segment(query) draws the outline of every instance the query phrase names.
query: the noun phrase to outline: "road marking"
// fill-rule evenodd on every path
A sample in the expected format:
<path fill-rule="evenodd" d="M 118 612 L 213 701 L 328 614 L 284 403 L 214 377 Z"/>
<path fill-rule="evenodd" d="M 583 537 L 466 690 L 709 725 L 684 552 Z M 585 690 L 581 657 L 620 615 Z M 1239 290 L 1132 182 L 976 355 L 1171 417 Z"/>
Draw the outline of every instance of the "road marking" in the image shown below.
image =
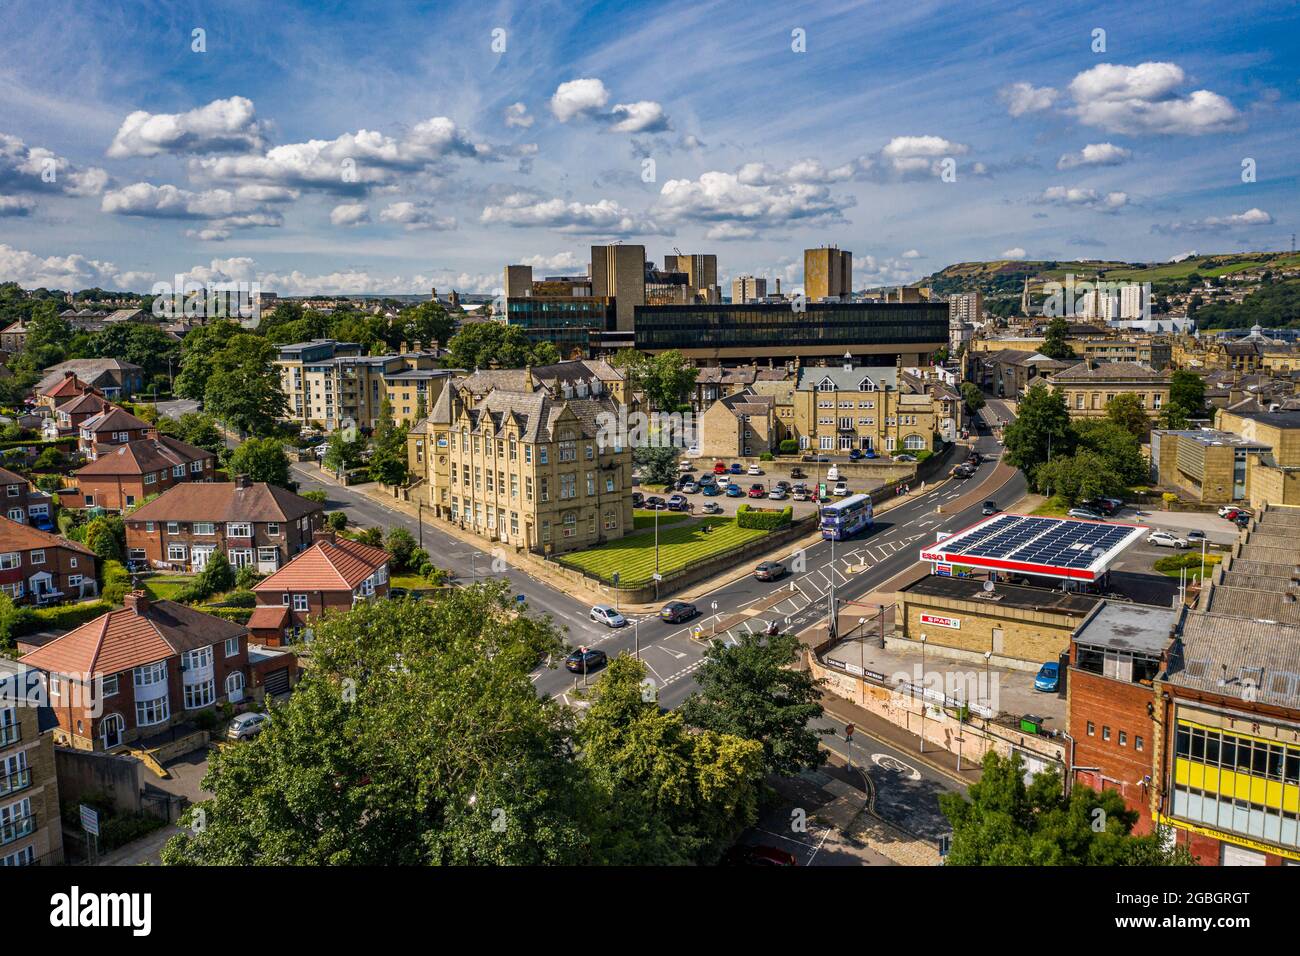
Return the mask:
<path fill-rule="evenodd" d="M 921 773 L 905 761 L 891 755 L 878 753 L 872 753 L 871 758 L 872 762 L 882 769 L 899 774 L 913 781 L 921 780 Z"/>

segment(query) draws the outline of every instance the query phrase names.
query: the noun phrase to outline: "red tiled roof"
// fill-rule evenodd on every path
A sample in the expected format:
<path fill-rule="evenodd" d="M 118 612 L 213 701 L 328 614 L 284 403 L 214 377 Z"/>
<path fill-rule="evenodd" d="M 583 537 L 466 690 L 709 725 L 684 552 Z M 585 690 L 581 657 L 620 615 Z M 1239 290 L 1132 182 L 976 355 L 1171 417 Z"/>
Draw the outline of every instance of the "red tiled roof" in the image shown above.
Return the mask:
<path fill-rule="evenodd" d="M 26 486 L 28 485 L 28 479 L 7 469 L 0 467 L 0 485 L 19 484 Z"/>
<path fill-rule="evenodd" d="M 181 604 L 163 600 L 149 603 L 141 614 L 129 607 L 108 612 L 29 653 L 22 658 L 22 664 L 53 673 L 85 675 L 109 675 L 163 660 L 186 651 L 219 643 L 247 632 L 243 626 L 198 611 Z"/>
<path fill-rule="evenodd" d="M 164 435 L 156 439 L 142 439 L 118 445 L 111 445 L 94 461 L 77 470 L 77 476 L 139 475 L 168 469 L 175 465 L 187 465 L 192 462 L 214 457 L 210 452 Z"/>
<path fill-rule="evenodd" d="M 268 605 L 254 608 L 246 626 L 251 630 L 281 630 L 289 624 L 289 608 L 282 605 Z"/>
<path fill-rule="evenodd" d="M 78 543 L 11 520 L 6 517 L 0 517 L 0 553 L 5 553 L 46 548 L 61 547 L 73 550 L 94 557 L 93 551 Z"/>
<path fill-rule="evenodd" d="M 95 432 L 108 431 L 124 431 L 154 428 L 150 424 L 121 408 L 111 404 L 106 410 L 82 423 L 81 427 Z"/>
<path fill-rule="evenodd" d="M 68 375 L 41 393 L 48 397 L 75 396 L 90 390 L 91 386 L 83 382 L 74 375 Z"/>
<path fill-rule="evenodd" d="M 110 403 L 95 390 L 90 390 L 75 398 L 69 400 L 61 405 L 58 410 L 69 415 L 78 414 L 98 415 L 109 407 Z"/>
<path fill-rule="evenodd" d="M 390 560 L 388 553 L 382 549 L 341 538 L 334 541 L 319 540 L 253 588 L 254 592 L 281 592 L 289 590 L 352 590 Z"/>
<path fill-rule="evenodd" d="M 131 514 L 127 521 L 216 521 L 287 522 L 324 510 L 322 504 L 301 497 L 285 489 L 265 483 L 251 483 L 241 488 L 234 482 L 188 482 L 173 486 Z"/>

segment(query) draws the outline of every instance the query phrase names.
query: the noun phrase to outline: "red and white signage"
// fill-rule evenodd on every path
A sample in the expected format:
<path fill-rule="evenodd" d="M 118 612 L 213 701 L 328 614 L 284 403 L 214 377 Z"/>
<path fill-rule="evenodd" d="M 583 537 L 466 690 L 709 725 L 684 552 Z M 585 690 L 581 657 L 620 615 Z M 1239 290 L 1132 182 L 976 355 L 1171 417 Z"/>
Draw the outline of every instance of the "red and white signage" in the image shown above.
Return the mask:
<path fill-rule="evenodd" d="M 922 613 L 920 616 L 920 622 L 925 625 L 937 626 L 952 629 L 960 629 L 960 619 L 938 615 Z"/>

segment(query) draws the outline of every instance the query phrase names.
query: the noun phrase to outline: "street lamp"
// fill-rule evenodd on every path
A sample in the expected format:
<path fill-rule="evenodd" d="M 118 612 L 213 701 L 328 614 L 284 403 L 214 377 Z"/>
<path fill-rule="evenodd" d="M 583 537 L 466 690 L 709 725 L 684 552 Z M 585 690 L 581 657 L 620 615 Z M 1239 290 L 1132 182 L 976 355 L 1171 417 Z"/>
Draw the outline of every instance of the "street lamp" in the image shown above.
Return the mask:
<path fill-rule="evenodd" d="M 859 618 L 858 622 L 859 636 L 860 662 L 860 686 L 863 706 L 865 706 L 865 626 L 867 622 L 867 618 Z"/>
<path fill-rule="evenodd" d="M 921 716 L 920 753 L 924 754 L 926 705 L 925 694 L 925 648 L 927 640 L 926 634 L 922 633 L 919 637 L 921 645 L 921 701 L 922 705 Z"/>
<path fill-rule="evenodd" d="M 984 652 L 985 670 L 985 703 L 986 707 L 991 707 L 991 697 L 989 694 L 989 667 L 992 654 L 992 650 L 988 650 Z"/>
<path fill-rule="evenodd" d="M 714 613 L 714 617 L 712 629 L 712 636 L 716 638 L 716 630 L 718 621 L 718 617 L 717 613 L 718 609 L 718 602 L 714 600 L 711 604 L 711 609 Z"/>

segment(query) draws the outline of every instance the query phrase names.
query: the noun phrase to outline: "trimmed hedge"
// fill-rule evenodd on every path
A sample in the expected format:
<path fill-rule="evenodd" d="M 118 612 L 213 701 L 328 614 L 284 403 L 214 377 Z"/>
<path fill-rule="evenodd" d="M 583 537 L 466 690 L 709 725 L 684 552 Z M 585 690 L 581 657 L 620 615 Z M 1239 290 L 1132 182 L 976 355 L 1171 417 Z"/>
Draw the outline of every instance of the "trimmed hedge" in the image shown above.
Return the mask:
<path fill-rule="evenodd" d="M 9 450 L 21 448 L 44 448 L 65 446 L 74 447 L 77 443 L 77 437 L 63 437 L 56 439 L 49 440 L 41 439 L 36 439 L 9 441 L 0 442 L 0 450 Z"/>
<path fill-rule="evenodd" d="M 736 513 L 736 523 L 739 528 L 774 531 L 785 527 L 792 523 L 793 509 L 791 505 L 779 511 L 768 509 L 755 509 L 746 503 L 739 506 Z"/>
<path fill-rule="evenodd" d="M 232 607 L 200 606 L 195 609 L 224 620 L 246 625 L 253 612 L 253 608 Z"/>
<path fill-rule="evenodd" d="M 12 634 L 16 636 L 47 630 L 65 630 L 77 627 L 112 609 L 113 605 L 103 599 L 84 603 L 42 608 L 19 608 L 15 618 Z"/>

